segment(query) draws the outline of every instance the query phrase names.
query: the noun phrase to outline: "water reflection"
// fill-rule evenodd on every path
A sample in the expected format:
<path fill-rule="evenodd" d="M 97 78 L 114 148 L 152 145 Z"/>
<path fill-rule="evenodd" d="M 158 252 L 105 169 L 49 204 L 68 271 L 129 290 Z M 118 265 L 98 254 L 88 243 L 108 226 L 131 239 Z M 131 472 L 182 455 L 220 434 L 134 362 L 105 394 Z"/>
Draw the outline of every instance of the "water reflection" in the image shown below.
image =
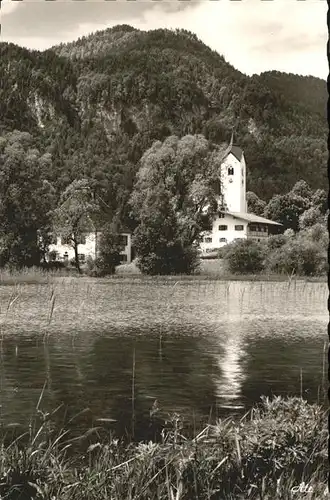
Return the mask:
<path fill-rule="evenodd" d="M 242 398 L 242 390 L 245 377 L 245 368 L 244 364 L 246 355 L 244 343 L 244 330 L 243 323 L 239 323 L 234 329 L 227 329 L 225 337 L 221 344 L 222 352 L 216 358 L 219 371 L 219 375 L 215 380 L 215 391 L 219 407 L 224 408 L 239 409 L 245 407 L 241 404 Z"/>
<path fill-rule="evenodd" d="M 56 309 L 51 324 L 47 325 L 48 304 L 41 301 L 46 294 L 38 287 L 20 290 L 21 295 L 6 318 L 2 317 L 2 340 L 0 344 L 0 421 L 25 424 L 34 412 L 44 385 L 42 409 L 50 410 L 62 405 L 56 416 L 58 428 L 70 422 L 77 432 L 107 420 L 109 429 L 121 434 L 135 433 L 138 438 L 151 439 L 157 430 L 150 418 L 150 411 L 156 400 L 162 419 L 174 412 L 181 413 L 192 427 L 209 418 L 240 410 L 244 411 L 264 394 L 300 394 L 300 372 L 302 372 L 304 397 L 315 402 L 322 377 L 322 351 L 326 333 L 327 313 L 321 302 L 327 295 L 327 287 L 312 283 L 297 290 L 285 288 L 283 284 L 269 285 L 231 283 L 185 284 L 175 287 L 167 285 L 156 286 L 139 284 L 123 286 L 101 283 L 92 287 L 67 287 L 57 296 Z M 11 294 L 0 286 L 0 299 L 6 301 Z M 78 317 L 76 310 L 85 301 Z"/>

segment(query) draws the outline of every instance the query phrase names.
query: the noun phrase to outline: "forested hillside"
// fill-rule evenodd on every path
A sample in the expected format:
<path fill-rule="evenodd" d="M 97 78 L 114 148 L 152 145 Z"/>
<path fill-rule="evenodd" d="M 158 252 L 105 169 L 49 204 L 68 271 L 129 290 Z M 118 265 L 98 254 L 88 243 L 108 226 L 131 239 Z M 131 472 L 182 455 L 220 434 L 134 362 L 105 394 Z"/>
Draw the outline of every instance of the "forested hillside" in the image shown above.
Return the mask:
<path fill-rule="evenodd" d="M 42 181 L 48 181 L 56 201 L 73 181 L 87 178 L 94 193 L 102 203 L 102 209 L 108 219 L 115 215 L 125 222 L 129 220 L 128 200 L 132 192 L 141 158 L 156 140 L 163 141 L 170 136 L 203 135 L 213 147 L 229 141 L 233 130 L 235 142 L 244 149 L 247 165 L 247 189 L 267 201 L 275 194 L 289 191 L 298 180 L 305 179 L 313 190 L 326 187 L 327 125 L 325 114 L 327 95 L 325 82 L 316 78 L 271 72 L 248 78 L 233 67 L 220 55 L 206 46 L 192 33 L 182 30 L 171 31 L 164 29 L 146 32 L 122 25 L 84 37 L 70 44 L 61 44 L 43 52 L 32 51 L 7 43 L 0 43 L 0 133 L 3 138 L 1 156 L 2 191 L 9 197 L 9 178 L 4 173 L 29 179 L 29 158 L 35 154 L 33 178 L 39 177 L 38 189 L 42 189 Z M 29 138 L 18 133 L 10 135 L 14 130 L 30 134 Z M 4 200 L 0 210 L 4 213 Z"/>
<path fill-rule="evenodd" d="M 136 169 L 136 163 L 156 138 L 162 140 L 169 135 L 202 134 L 217 144 L 230 139 L 232 127 L 235 127 L 235 141 L 244 148 L 248 167 L 248 188 L 267 200 L 275 193 L 282 192 L 303 177 L 313 188 L 325 186 L 327 150 L 326 143 L 327 125 L 325 116 L 326 102 L 326 83 L 316 78 L 271 72 L 249 78 L 233 68 L 223 57 L 210 49 L 189 32 L 162 30 L 143 32 L 124 25 L 96 33 L 72 43 L 58 46 L 44 52 L 29 51 L 11 44 L 2 43 L 0 58 L 2 81 L 0 105 L 1 127 L 7 130 L 17 129 L 30 132 L 42 148 L 46 148 L 53 156 L 52 175 L 61 190 L 70 181 L 81 175 L 104 176 L 107 183 L 110 177 L 116 192 L 130 190 Z"/>

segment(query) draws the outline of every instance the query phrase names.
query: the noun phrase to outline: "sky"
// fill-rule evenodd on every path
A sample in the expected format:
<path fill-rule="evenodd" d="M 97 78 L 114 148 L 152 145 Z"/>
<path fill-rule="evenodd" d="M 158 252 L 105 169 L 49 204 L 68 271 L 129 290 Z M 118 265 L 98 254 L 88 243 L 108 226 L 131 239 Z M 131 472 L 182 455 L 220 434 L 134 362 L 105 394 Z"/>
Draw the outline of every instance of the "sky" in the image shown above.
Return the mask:
<path fill-rule="evenodd" d="M 275 70 L 305 75 L 311 75 L 327 79 L 329 71 L 326 48 L 328 38 L 327 19 L 327 0 L 200 0 L 196 1 L 164 0 L 153 1 L 127 0 L 64 0 L 60 1 L 26 0 L 21 1 L 3 0 L 1 10 L 1 41 L 9 41 L 28 48 L 43 50 L 59 43 L 72 41 L 81 36 L 119 24 L 128 24 L 142 30 L 150 30 L 160 28 L 183 28 L 193 32 L 207 45 L 218 52 L 237 69 L 249 75 L 271 70 Z"/>

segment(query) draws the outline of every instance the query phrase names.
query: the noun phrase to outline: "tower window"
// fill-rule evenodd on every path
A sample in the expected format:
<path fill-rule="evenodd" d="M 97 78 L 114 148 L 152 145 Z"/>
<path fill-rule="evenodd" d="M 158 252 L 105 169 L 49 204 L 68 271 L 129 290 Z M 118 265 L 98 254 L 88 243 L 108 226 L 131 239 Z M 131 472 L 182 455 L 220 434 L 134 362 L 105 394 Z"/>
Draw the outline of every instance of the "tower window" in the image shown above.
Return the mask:
<path fill-rule="evenodd" d="M 123 246 L 127 246 L 128 242 L 128 236 L 126 235 L 120 235 L 119 240 L 119 244 Z"/>
<path fill-rule="evenodd" d="M 234 175 L 234 168 L 233 167 L 229 167 L 228 170 L 228 175 Z"/>

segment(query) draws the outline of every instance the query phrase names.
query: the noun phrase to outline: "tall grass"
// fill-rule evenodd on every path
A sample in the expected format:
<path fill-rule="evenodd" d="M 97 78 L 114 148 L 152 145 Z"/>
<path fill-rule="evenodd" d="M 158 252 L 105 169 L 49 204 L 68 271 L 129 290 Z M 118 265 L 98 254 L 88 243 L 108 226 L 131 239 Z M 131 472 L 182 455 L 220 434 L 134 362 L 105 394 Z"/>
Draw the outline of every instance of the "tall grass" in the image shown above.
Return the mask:
<path fill-rule="evenodd" d="M 36 267 L 32 267 L 30 268 L 25 268 L 18 270 L 7 268 L 0 268 L 0 285 L 16 285 L 21 283 L 32 284 L 43 284 L 52 283 L 54 279 L 62 277 L 70 276 L 74 276 L 76 274 L 73 272 L 65 269 L 51 270 L 46 270 Z"/>
<path fill-rule="evenodd" d="M 198 273 L 190 275 L 152 276 L 143 275 L 139 272 L 136 272 L 134 267 L 128 267 L 132 264 L 127 265 L 127 270 L 118 269 L 116 274 L 98 278 L 92 278 L 82 274 L 80 275 L 73 269 L 44 270 L 36 267 L 32 268 L 25 268 L 20 270 L 0 269 L 0 285 L 35 284 L 45 284 L 52 283 L 60 278 L 65 278 L 69 277 L 77 279 L 100 280 L 106 280 L 128 282 L 132 281 L 151 282 L 155 283 L 167 281 L 171 282 L 176 281 L 240 281 L 252 282 L 259 281 L 282 282 L 295 283 L 298 281 L 323 283 L 327 280 L 326 276 L 313 277 L 297 276 L 292 277 L 284 274 L 265 273 L 253 274 L 233 274 L 218 266 L 217 262 L 205 261 L 198 272 Z"/>
<path fill-rule="evenodd" d="M 280 499 L 301 498 L 290 491 L 305 482 L 309 489 L 308 498 L 316 499 L 325 498 L 327 471 L 327 437 L 326 414 L 318 405 L 311 405 L 300 398 L 278 398 L 271 399 L 264 398 L 261 404 L 238 420 L 227 419 L 218 421 L 215 425 L 208 425 L 194 437 L 183 436 L 179 417 L 175 415 L 163 429 L 161 442 L 135 443 L 126 444 L 110 436 L 106 439 L 90 442 L 90 436 L 98 430 L 93 429 L 82 436 L 71 439 L 68 432 L 63 430 L 56 435 L 50 430 L 51 415 L 41 413 L 38 405 L 40 425 L 31 432 L 0 448 L 0 494 L 3 499 L 12 500 L 17 499 L 96 500 L 175 500 Z M 73 453 L 73 443 L 78 440 L 83 446 L 83 452 Z"/>
<path fill-rule="evenodd" d="M 131 393 L 132 405 L 132 436 L 134 440 L 135 434 L 135 380 L 136 360 L 136 355 L 135 346 L 133 349 L 132 368 L 132 386 L 131 390 L 132 394 Z"/>

